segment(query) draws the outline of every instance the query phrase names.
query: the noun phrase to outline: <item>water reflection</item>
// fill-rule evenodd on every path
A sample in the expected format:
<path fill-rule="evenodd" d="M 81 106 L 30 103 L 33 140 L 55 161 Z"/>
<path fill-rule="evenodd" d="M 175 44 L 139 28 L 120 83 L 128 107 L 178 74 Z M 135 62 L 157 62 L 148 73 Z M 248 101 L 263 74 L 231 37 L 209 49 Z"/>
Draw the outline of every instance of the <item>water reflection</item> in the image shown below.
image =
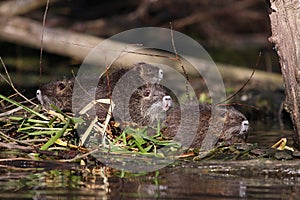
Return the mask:
<path fill-rule="evenodd" d="M 251 177 L 251 168 L 247 169 L 247 160 L 237 167 L 234 163 L 228 163 L 224 166 L 220 163 L 194 162 L 190 160 L 188 161 L 181 161 L 180 165 L 169 166 L 159 171 L 143 175 L 139 174 L 125 174 L 119 171 L 115 171 L 109 168 L 101 167 L 95 170 L 79 169 L 49 170 L 50 171 L 39 170 L 7 170 L 1 169 L 1 175 L 0 186 L 1 198 L 8 199 L 24 198 L 33 199 L 121 199 L 164 199 L 168 198 L 173 199 L 238 199 L 279 199 L 286 198 L 290 199 L 297 198 L 300 194 L 300 167 L 294 166 L 300 166 L 300 162 L 293 164 L 294 168 L 290 167 L 295 173 L 291 176 L 279 176 L 275 178 L 261 173 L 257 173 Z M 262 167 L 266 165 L 270 168 L 270 163 L 263 163 L 263 165 L 256 167 L 256 170 L 263 169 Z M 239 173 L 234 173 L 233 166 L 241 169 Z M 279 161 L 276 161 L 275 166 L 281 165 Z"/>

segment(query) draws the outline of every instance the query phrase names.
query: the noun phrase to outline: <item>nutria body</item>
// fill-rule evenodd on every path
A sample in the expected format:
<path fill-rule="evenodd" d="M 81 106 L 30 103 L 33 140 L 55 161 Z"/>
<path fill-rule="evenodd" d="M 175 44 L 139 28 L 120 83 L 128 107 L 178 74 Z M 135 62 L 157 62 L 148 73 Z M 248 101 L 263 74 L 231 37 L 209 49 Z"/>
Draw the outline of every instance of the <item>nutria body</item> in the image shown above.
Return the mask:
<path fill-rule="evenodd" d="M 190 118 L 185 119 L 185 124 L 181 125 L 185 128 L 182 129 L 184 133 L 176 133 L 179 129 L 181 118 L 181 111 L 178 107 L 174 106 L 173 108 L 169 110 L 167 116 L 165 120 L 165 127 L 162 131 L 166 137 L 173 137 L 176 135 L 177 140 L 182 143 L 187 145 L 193 148 L 199 148 L 204 147 L 204 149 L 209 149 L 213 147 L 216 143 L 221 142 L 225 142 L 230 144 L 243 142 L 246 140 L 248 131 L 249 123 L 245 116 L 234 108 L 226 108 L 214 107 L 208 104 L 203 104 L 199 103 L 199 119 L 198 125 L 194 120 L 193 118 L 189 119 Z M 188 107 L 184 109 L 182 111 L 190 115 L 197 114 L 198 112 L 191 108 Z M 195 134 L 193 134 L 190 127 L 194 126 L 196 124 L 199 126 L 196 129 Z"/>
<path fill-rule="evenodd" d="M 124 87 L 125 90 L 133 81 L 137 85 L 151 84 L 155 84 L 160 82 L 163 77 L 163 71 L 159 68 L 155 66 L 142 62 L 135 64 L 129 69 L 120 68 L 112 72 L 108 72 L 108 76 L 104 75 L 99 79 L 96 90 L 95 95 L 95 99 L 106 99 L 111 97 L 113 89 L 123 75 L 127 73 L 131 74 L 127 77 L 131 78 Z M 51 103 L 57 107 L 61 110 L 66 111 L 72 111 L 72 104 L 73 90 L 75 79 L 73 78 L 68 80 L 53 81 L 40 87 L 37 91 L 37 97 L 41 104 L 47 109 L 51 109 Z M 108 105 L 103 105 L 98 104 L 96 109 L 98 117 L 102 119 L 106 116 L 107 113 Z"/>
<path fill-rule="evenodd" d="M 249 123 L 245 116 L 234 108 L 225 108 L 209 105 L 211 104 L 194 104 L 199 109 L 199 113 L 193 106 L 188 105 L 181 109 L 174 99 L 172 107 L 170 108 L 172 101 L 168 93 L 163 87 L 155 85 L 153 88 L 146 86 L 135 92 L 137 93 L 131 97 L 134 97 L 130 103 L 130 107 L 131 115 L 135 122 L 143 126 L 154 125 L 159 121 L 163 127 L 161 130 L 164 136 L 168 138 L 173 138 L 184 146 L 186 147 L 197 148 L 211 149 L 219 142 L 225 142 L 229 144 L 243 142 L 246 140 L 248 131 Z M 182 122 L 185 124 L 181 124 L 181 116 L 186 117 Z M 191 129 L 194 125 L 194 130 Z"/>

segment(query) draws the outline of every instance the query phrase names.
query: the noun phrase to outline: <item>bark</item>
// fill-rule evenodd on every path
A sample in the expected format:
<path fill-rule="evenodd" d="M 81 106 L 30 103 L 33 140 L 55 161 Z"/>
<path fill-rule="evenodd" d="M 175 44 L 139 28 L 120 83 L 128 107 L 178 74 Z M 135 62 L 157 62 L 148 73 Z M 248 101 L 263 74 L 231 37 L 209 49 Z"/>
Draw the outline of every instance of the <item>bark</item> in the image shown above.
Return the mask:
<path fill-rule="evenodd" d="M 300 134 L 300 74 L 300 5 L 299 1 L 295 0 L 271 0 L 271 11 L 270 16 L 272 35 L 269 39 L 274 45 L 280 60 L 281 70 L 283 75 L 285 88 L 286 98 L 285 105 L 285 109 L 289 112 L 293 122 L 294 134 L 293 132 L 294 146 L 300 150 L 300 140 L 299 142 Z"/>

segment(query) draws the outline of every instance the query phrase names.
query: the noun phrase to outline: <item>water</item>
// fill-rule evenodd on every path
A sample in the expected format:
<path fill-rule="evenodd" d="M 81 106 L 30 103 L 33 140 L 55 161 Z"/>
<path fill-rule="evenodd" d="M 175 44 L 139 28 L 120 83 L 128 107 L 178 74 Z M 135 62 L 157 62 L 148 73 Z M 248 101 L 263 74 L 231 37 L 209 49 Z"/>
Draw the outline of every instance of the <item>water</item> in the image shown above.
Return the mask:
<path fill-rule="evenodd" d="M 131 174 L 105 167 L 89 168 L 85 168 L 76 164 L 57 164 L 50 162 L 44 164 L 40 164 L 38 168 L 30 168 L 19 165 L 18 168 L 14 167 L 0 166 L 0 187 L 1 199 L 208 199 L 298 199 L 300 196 L 300 160 L 286 161 L 262 160 L 232 161 L 195 161 L 188 159 L 186 160 L 180 160 L 158 171 L 142 174 Z M 259 146 L 269 146 L 277 141 L 280 137 L 290 135 L 291 129 L 280 130 L 275 126 L 267 128 L 259 128 L 259 122 L 252 129 L 249 139 L 252 142 L 257 142 Z M 18 155 L 13 151 L 1 152 L 0 157 L 24 157 L 25 155 Z"/>
<path fill-rule="evenodd" d="M 1 172 L 0 190 L 2 199 L 67 199 L 160 199 L 258 199 L 297 199 L 300 194 L 300 177 L 287 177 L 271 178 L 266 176 L 252 177 L 233 175 L 229 172 L 218 173 L 214 173 L 209 170 L 212 164 L 195 163 L 191 162 L 187 162 L 179 166 L 169 166 L 157 172 L 153 172 L 145 175 L 133 175 L 121 178 L 119 174 L 107 172 L 111 169 L 105 167 L 98 169 L 99 173 L 93 174 L 79 170 L 70 169 L 60 170 L 55 169 L 47 171 L 37 171 L 39 170 Z"/>

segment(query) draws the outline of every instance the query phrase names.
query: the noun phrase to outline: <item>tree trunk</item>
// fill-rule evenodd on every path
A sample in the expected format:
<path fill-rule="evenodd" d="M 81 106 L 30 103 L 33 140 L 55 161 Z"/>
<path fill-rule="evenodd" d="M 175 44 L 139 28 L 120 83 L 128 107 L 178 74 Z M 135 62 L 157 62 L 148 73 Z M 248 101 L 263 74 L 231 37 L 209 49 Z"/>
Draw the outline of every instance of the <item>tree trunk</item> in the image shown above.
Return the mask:
<path fill-rule="evenodd" d="M 293 122 L 294 134 L 293 132 L 294 146 L 300 150 L 300 140 L 299 142 L 300 134 L 300 82 L 300 4 L 298 0 L 270 0 L 271 6 L 271 11 L 270 15 L 272 35 L 269 39 L 270 42 L 274 43 L 276 50 L 280 60 L 281 69 L 283 76 L 284 80 L 286 97 L 285 104 L 285 109 L 289 112 Z"/>

